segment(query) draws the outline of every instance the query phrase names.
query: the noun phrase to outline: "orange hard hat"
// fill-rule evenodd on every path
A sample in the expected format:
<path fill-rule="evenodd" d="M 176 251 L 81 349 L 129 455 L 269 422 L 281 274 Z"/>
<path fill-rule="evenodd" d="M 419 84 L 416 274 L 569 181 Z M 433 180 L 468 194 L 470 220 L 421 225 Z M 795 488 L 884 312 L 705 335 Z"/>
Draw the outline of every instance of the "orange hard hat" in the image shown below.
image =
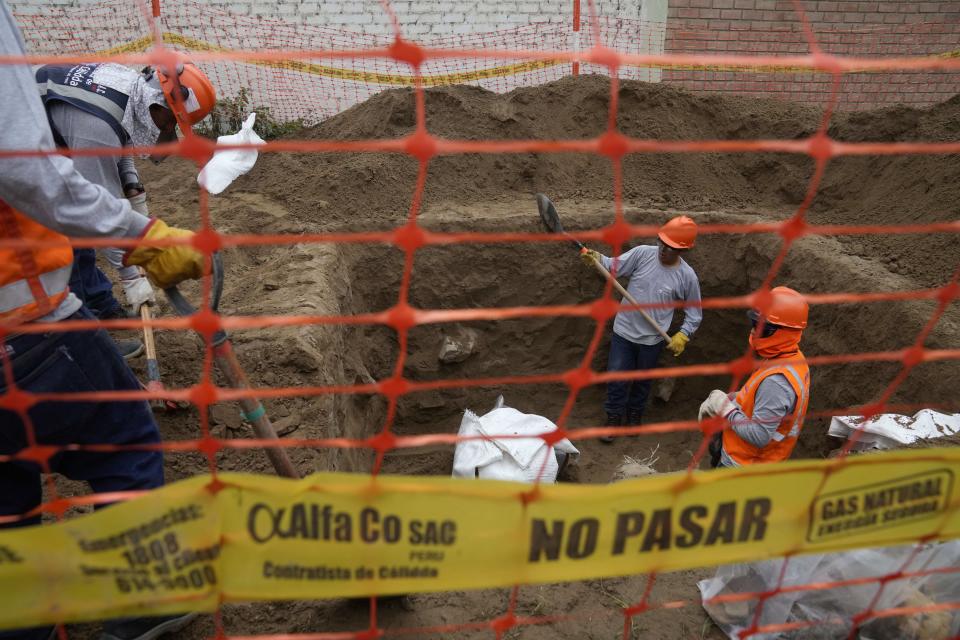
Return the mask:
<path fill-rule="evenodd" d="M 216 101 L 216 93 L 211 81 L 185 54 L 177 53 L 178 62 L 175 73 L 170 73 L 166 67 L 157 67 L 157 77 L 167 103 L 172 111 L 192 126 L 198 123 L 211 112 Z"/>
<path fill-rule="evenodd" d="M 667 245 L 676 249 L 688 249 L 694 246 L 697 233 L 697 225 L 689 216 L 681 215 L 670 220 L 659 229 L 658 237 Z"/>
<path fill-rule="evenodd" d="M 803 295 L 791 288 L 780 286 L 772 289 L 762 308 L 758 310 L 760 315 L 768 322 L 775 325 L 797 329 L 804 329 L 808 323 L 809 306 Z"/>

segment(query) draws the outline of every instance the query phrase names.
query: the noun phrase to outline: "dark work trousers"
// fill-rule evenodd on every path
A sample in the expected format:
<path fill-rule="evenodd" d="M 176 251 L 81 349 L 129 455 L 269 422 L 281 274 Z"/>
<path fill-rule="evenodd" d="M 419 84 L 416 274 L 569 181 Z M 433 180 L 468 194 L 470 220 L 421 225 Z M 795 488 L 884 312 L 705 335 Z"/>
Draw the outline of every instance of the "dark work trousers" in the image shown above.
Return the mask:
<path fill-rule="evenodd" d="M 119 301 L 114 297 L 112 283 L 96 265 L 96 250 L 89 248 L 73 249 L 74 257 L 73 266 L 69 283 L 69 288 L 97 318 L 104 319 L 123 317 L 125 313 Z"/>
<path fill-rule="evenodd" d="M 7 339 L 16 382 L 20 389 L 34 393 L 79 392 L 140 389 L 139 383 L 104 330 L 62 333 L 26 334 Z M 48 401 L 35 404 L 28 412 L 39 445 L 100 444 L 134 445 L 160 442 L 159 432 L 147 402 L 107 402 Z M 125 450 L 116 452 L 60 451 L 49 459 L 51 469 L 72 479 L 88 481 L 95 492 L 153 489 L 163 485 L 163 457 L 160 451 Z M 41 466 L 29 461 L 0 462 L 0 515 L 24 514 L 41 504 Z M 27 446 L 25 426 L 16 411 L 0 410 L 0 454 L 14 454 Z M 22 640 L 47 639 L 52 628 L 44 628 L 0 633 L 0 638 Z M 38 516 L 1 526 L 12 527 L 40 524 Z M 94 318 L 88 310 L 82 308 L 71 318 Z M 0 393 L 5 393 L 7 385 L 0 375 Z"/>
<path fill-rule="evenodd" d="M 623 371 L 649 370 L 657 367 L 658 359 L 666 344 L 663 340 L 653 345 L 645 345 L 634 343 L 614 333 L 612 333 L 608 362 L 608 372 Z M 633 416 L 638 422 L 644 411 L 653 380 L 647 380 L 607 382 L 607 399 L 603 407 L 608 415 Z"/>

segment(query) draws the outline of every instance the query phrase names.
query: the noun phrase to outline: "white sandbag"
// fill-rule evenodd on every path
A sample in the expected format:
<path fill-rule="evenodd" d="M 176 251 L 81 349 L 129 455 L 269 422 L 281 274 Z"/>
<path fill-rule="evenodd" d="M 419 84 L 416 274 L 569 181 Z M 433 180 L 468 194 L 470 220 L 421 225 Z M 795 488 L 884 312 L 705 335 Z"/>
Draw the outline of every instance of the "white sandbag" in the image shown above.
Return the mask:
<path fill-rule="evenodd" d="M 551 447 L 538 436 L 558 429 L 553 422 L 541 416 L 522 413 L 515 409 L 503 406 L 501 397 L 493 411 L 479 417 L 469 410 L 465 411 L 458 436 L 478 438 L 458 442 L 455 449 L 453 471 L 453 477 L 473 477 L 532 483 L 536 481 L 554 483 L 559 470 L 557 451 L 565 455 L 579 455 L 578 450 L 565 438 Z M 532 436 L 505 438 L 501 436 Z"/>
<path fill-rule="evenodd" d="M 960 432 L 960 414 L 946 414 L 928 409 L 924 409 L 911 416 L 892 414 L 881 414 L 865 421 L 862 416 L 841 416 L 832 418 L 828 434 L 835 437 L 848 439 L 857 431 L 862 429 L 862 433 L 857 438 L 858 449 L 872 448 L 881 449 L 895 448 L 922 439 L 934 439 Z"/>
<path fill-rule="evenodd" d="M 203 168 L 197 178 L 199 184 L 212 194 L 218 194 L 225 190 L 236 178 L 248 172 L 254 166 L 259 153 L 254 149 L 230 149 L 232 150 L 216 151 L 213 157 Z M 218 137 L 217 144 L 254 144 L 261 145 L 266 143 L 253 130 L 256 114 L 252 112 L 243 123 L 238 133 Z"/>
<path fill-rule="evenodd" d="M 787 637 L 798 640 L 841 640 L 849 637 L 853 617 L 871 607 L 876 610 L 956 602 L 960 595 L 960 581 L 953 572 L 937 572 L 942 568 L 956 567 L 960 559 L 960 541 L 955 541 L 909 546 L 859 549 L 837 553 L 802 555 L 790 558 L 780 583 L 784 559 L 720 566 L 715 577 L 698 582 L 705 611 L 730 638 L 735 639 L 754 623 L 757 600 L 707 601 L 717 596 L 771 591 L 775 589 L 814 583 L 842 583 L 843 586 L 811 590 L 782 591 L 766 600 L 758 624 L 762 626 L 789 623 L 820 623 L 788 635 L 781 633 L 758 634 L 751 637 L 766 640 Z M 960 612 L 947 609 L 903 617 L 879 618 L 863 622 L 856 637 L 860 640 L 940 640 L 953 637 L 960 631 Z M 887 581 L 881 594 L 879 577 L 895 574 L 902 570 L 908 577 Z"/>

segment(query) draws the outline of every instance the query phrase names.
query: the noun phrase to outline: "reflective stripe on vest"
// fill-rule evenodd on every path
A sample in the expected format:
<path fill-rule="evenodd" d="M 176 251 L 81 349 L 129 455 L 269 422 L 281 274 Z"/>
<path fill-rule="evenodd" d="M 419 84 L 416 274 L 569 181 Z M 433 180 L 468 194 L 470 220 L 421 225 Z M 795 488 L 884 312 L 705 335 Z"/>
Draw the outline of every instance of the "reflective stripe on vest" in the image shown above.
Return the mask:
<path fill-rule="evenodd" d="M 0 199 L 0 238 L 20 238 L 26 241 L 23 245 L 10 248 L 0 248 L 0 319 L 16 323 L 30 321 L 44 316 L 55 310 L 68 294 L 68 286 L 71 273 L 73 253 L 68 239 L 18 212 L 5 202 Z M 52 241 L 57 243 L 51 246 L 46 244 Z M 38 246 L 32 246 L 31 241 L 36 242 Z"/>
<path fill-rule="evenodd" d="M 0 287 L 0 314 L 7 314 L 37 301 L 27 279 L 21 279 Z M 68 287 L 73 264 L 52 271 L 40 274 L 37 279 L 42 287 L 46 297 L 53 299 L 57 298 L 58 294 L 65 293 Z"/>
<path fill-rule="evenodd" d="M 799 435 L 807 405 L 809 392 L 809 373 L 803 379 L 792 365 L 786 365 L 786 371 L 781 373 L 793 378 L 793 384 L 791 385 L 795 390 L 799 388 L 800 392 L 797 398 L 794 409 L 794 419 L 791 425 L 789 432 L 785 435 L 778 430 L 774 432 L 772 438 L 776 441 L 780 441 L 788 437 L 795 438 Z"/>
<path fill-rule="evenodd" d="M 94 83 L 91 78 L 99 64 L 67 65 L 46 65 L 36 69 L 35 76 L 40 94 L 45 106 L 50 102 L 59 101 L 76 107 L 101 119 L 113 129 L 122 144 L 129 142 L 129 136 L 123 127 L 122 122 L 129 96 L 117 90 Z M 58 139 L 57 144 L 66 146 L 51 120 L 50 124 Z"/>

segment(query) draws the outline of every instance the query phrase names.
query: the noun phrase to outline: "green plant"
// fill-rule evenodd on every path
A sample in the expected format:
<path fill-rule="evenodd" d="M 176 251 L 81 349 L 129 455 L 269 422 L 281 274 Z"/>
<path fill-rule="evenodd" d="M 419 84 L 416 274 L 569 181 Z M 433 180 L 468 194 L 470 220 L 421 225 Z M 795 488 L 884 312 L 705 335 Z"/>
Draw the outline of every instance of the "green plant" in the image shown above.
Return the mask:
<path fill-rule="evenodd" d="M 214 139 L 221 135 L 231 134 L 237 132 L 248 115 L 252 112 L 257 114 L 253 130 L 262 138 L 267 140 L 283 136 L 304 127 L 303 119 L 299 119 L 282 122 L 273 117 L 269 107 L 261 106 L 251 108 L 249 94 L 246 88 L 241 88 L 236 96 L 231 98 L 220 98 L 207 118 L 200 122 L 194 129 L 196 133 L 202 136 Z"/>

